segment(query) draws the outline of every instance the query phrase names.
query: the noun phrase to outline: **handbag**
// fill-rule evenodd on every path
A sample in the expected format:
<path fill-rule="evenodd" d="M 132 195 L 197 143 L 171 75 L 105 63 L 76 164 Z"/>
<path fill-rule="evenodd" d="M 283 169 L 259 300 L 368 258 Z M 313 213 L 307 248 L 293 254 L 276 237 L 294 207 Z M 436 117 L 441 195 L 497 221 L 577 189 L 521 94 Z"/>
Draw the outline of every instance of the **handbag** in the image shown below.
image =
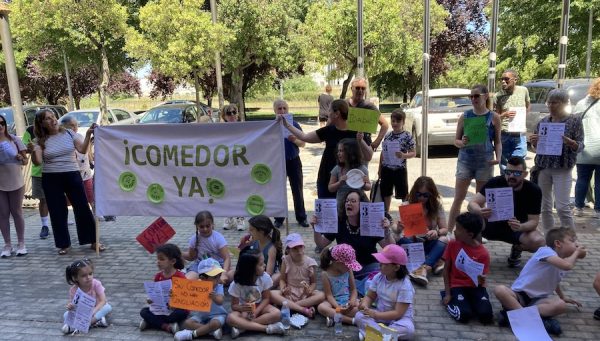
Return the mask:
<path fill-rule="evenodd" d="M 370 201 L 373 202 L 382 202 L 384 201 L 382 195 L 381 196 L 380 185 L 381 179 L 376 179 L 378 180 L 372 181 L 372 184 L 370 194 Z"/>

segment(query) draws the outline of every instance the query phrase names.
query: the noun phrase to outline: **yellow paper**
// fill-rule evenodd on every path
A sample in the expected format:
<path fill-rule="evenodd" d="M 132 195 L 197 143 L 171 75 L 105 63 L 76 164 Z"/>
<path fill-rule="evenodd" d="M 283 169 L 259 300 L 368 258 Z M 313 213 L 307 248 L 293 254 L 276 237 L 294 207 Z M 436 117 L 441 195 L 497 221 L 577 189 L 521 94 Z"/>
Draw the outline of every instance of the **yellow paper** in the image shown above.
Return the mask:
<path fill-rule="evenodd" d="M 380 115 L 379 111 L 367 109 L 350 107 L 347 122 L 348 126 L 348 130 L 370 133 L 376 133 L 377 129 L 378 122 Z"/>

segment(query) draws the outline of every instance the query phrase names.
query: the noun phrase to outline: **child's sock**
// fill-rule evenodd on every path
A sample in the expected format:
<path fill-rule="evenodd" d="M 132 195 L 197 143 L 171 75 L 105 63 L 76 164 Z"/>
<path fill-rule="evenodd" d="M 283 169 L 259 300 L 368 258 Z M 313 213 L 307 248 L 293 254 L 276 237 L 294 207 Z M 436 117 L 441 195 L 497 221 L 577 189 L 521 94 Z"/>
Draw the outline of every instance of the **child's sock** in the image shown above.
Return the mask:
<path fill-rule="evenodd" d="M 44 217 L 40 217 L 42 226 L 49 226 L 49 216 L 42 216 Z"/>

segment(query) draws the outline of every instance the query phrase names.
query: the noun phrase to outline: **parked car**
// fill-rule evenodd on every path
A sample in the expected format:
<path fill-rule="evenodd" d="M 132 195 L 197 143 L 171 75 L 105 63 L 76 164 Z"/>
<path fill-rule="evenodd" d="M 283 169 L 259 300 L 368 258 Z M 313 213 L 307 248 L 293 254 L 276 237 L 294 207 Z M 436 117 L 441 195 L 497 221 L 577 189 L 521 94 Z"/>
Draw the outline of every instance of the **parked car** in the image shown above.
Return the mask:
<path fill-rule="evenodd" d="M 456 131 L 457 123 L 460 116 L 465 110 L 472 109 L 472 105 L 469 96 L 471 92 L 469 89 L 455 88 L 429 89 L 428 116 L 428 146 L 453 145 Z M 418 155 L 420 155 L 420 148 L 422 132 L 422 103 L 423 99 L 422 92 L 418 92 L 413 98 L 405 110 L 406 114 L 405 130 L 411 132 L 414 137 L 417 144 L 416 149 Z"/>
<path fill-rule="evenodd" d="M 102 121 L 99 108 L 95 108 L 93 109 L 86 109 L 76 110 L 68 113 L 64 116 L 70 116 L 75 118 L 79 123 L 78 133 L 85 135 L 89 127 L 94 123 L 101 125 Z M 139 120 L 138 116 L 125 110 L 116 108 L 109 108 L 107 120 L 109 125 L 118 125 L 135 124 Z"/>
<path fill-rule="evenodd" d="M 217 108 L 212 108 L 206 104 L 200 102 L 200 106 L 203 111 L 200 116 L 208 115 L 213 121 L 216 116 L 218 122 L 218 117 L 219 109 Z M 156 106 L 155 107 L 173 104 L 196 104 L 195 100 L 174 99 L 172 100 L 165 101 Z M 213 113 L 217 115 L 213 118 Z"/>
<path fill-rule="evenodd" d="M 191 123 L 196 122 L 198 117 L 197 108 L 195 103 L 181 104 L 169 104 L 156 107 L 149 110 L 140 118 L 139 122 L 140 124 L 155 123 Z"/>
<path fill-rule="evenodd" d="M 527 136 L 531 135 L 534 131 L 537 124 L 540 120 L 549 114 L 546 104 L 548 93 L 553 89 L 557 88 L 557 80 L 550 80 L 544 79 L 542 80 L 534 80 L 523 85 L 528 88 L 531 106 L 528 114 L 526 120 Z M 566 79 L 563 88 L 568 92 L 570 99 L 570 105 L 566 108 L 567 112 L 571 112 L 579 100 L 583 99 L 587 94 L 593 80 L 592 78 L 581 78 L 577 79 Z"/>
<path fill-rule="evenodd" d="M 23 107 L 23 111 L 25 115 L 25 120 L 26 128 L 34 124 L 35 114 L 38 110 L 47 109 L 53 112 L 58 119 L 67 113 L 67 109 L 63 106 L 59 105 L 28 105 Z M 5 117 L 8 125 L 8 129 L 9 133 L 14 134 L 16 133 L 16 129 L 15 125 L 13 109 L 12 107 L 5 107 L 0 109 L 0 115 Z"/>

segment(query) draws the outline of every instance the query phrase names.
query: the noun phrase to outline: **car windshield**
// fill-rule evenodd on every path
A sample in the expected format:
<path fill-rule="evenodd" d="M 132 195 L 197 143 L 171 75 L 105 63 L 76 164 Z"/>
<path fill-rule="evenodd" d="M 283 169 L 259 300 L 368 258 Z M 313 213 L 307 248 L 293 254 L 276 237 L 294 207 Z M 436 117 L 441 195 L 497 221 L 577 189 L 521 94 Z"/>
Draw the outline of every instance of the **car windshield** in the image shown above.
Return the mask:
<path fill-rule="evenodd" d="M 72 117 L 78 121 L 80 127 L 90 127 L 93 123 L 97 122 L 98 117 L 99 113 L 98 111 L 81 111 L 77 112 L 71 112 L 64 116 L 68 116 Z"/>
<path fill-rule="evenodd" d="M 436 109 L 448 108 L 452 108 L 464 106 L 470 106 L 471 102 L 467 95 L 448 95 L 450 96 L 434 97 L 430 97 L 429 105 L 431 109 L 435 110 Z"/>
<path fill-rule="evenodd" d="M 4 117 L 6 121 L 8 126 L 12 125 L 14 123 L 13 110 L 10 108 L 3 108 L 5 109 L 0 109 L 0 115 Z"/>
<path fill-rule="evenodd" d="M 545 104 L 547 94 L 551 88 L 545 87 L 534 86 L 532 87 L 528 87 L 529 94 L 530 98 L 530 103 L 539 104 Z"/>
<path fill-rule="evenodd" d="M 141 118 L 140 123 L 182 123 L 182 108 L 156 108 L 149 111 Z"/>
<path fill-rule="evenodd" d="M 571 104 L 574 106 L 582 99 L 586 96 L 589 90 L 590 85 L 589 84 L 585 84 L 583 85 L 578 85 L 571 87 L 568 89 L 568 93 L 570 98 Z"/>

